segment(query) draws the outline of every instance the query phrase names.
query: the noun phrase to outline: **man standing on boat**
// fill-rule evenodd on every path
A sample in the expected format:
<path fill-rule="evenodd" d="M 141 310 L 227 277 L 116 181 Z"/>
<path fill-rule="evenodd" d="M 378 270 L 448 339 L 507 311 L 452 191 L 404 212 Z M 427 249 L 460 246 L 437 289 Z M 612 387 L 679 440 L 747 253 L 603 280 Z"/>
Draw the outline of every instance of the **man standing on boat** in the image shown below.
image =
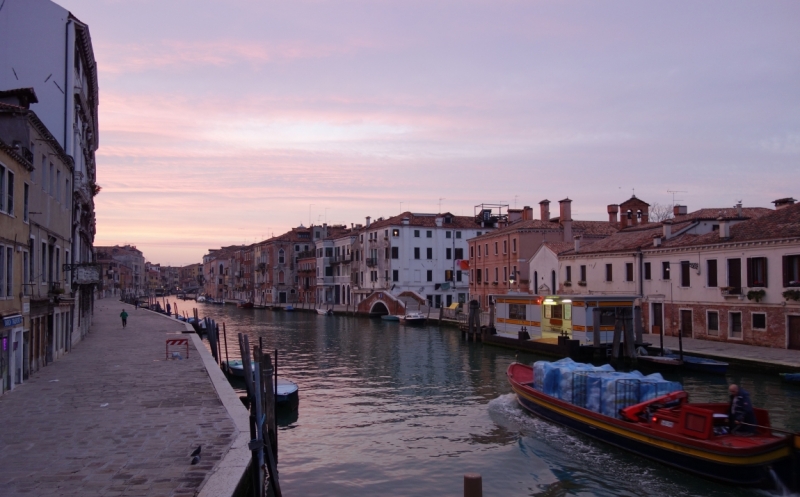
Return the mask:
<path fill-rule="evenodd" d="M 730 400 L 729 407 L 729 419 L 730 429 L 732 434 L 747 434 L 754 433 L 756 421 L 754 412 L 749 393 L 735 384 L 730 384 L 729 389 Z"/>

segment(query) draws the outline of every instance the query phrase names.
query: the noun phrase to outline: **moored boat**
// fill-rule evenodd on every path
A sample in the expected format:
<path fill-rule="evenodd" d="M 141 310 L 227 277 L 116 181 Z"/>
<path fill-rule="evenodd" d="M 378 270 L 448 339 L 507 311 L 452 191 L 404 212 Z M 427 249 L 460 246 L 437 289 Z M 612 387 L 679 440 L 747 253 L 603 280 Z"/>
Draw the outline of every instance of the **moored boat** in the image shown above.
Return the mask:
<path fill-rule="evenodd" d="M 254 307 L 254 303 L 252 302 L 241 302 L 237 304 L 237 307 L 247 309 L 253 308 Z"/>
<path fill-rule="evenodd" d="M 700 372 L 723 375 L 727 373 L 729 363 L 712 359 L 688 355 L 684 354 L 682 360 L 682 365 L 684 369 L 692 370 Z M 681 360 L 678 354 L 671 354 L 664 356 L 677 360 Z"/>
<path fill-rule="evenodd" d="M 401 317 L 401 316 L 387 314 L 381 316 L 381 319 L 385 321 L 391 321 L 396 322 L 400 321 Z"/>
<path fill-rule="evenodd" d="M 796 383 L 800 384 L 800 373 L 782 373 L 780 374 L 782 381 L 792 383 Z"/>
<path fill-rule="evenodd" d="M 546 381 L 542 378 L 535 378 L 534 367 L 512 362 L 507 371 L 507 376 L 520 404 L 533 414 L 573 429 L 579 432 L 642 456 L 714 480 L 731 484 L 751 486 L 774 486 L 771 474 L 777 474 L 786 485 L 796 487 L 799 472 L 800 433 L 787 436 L 773 433 L 767 410 L 754 408 L 757 427 L 752 435 L 728 434 L 727 423 L 728 403 L 688 403 L 688 393 L 680 389 L 634 404 L 611 403 L 613 415 L 581 406 L 576 400 L 592 398 L 573 381 L 569 388 L 570 402 L 546 393 L 541 386 Z"/>
<path fill-rule="evenodd" d="M 276 399 L 278 406 L 286 405 L 296 407 L 299 401 L 299 389 L 297 384 L 289 380 L 279 378 L 277 382 Z"/>
<path fill-rule="evenodd" d="M 402 321 L 407 324 L 424 324 L 427 319 L 425 315 L 419 312 L 409 312 L 403 316 Z"/>
<path fill-rule="evenodd" d="M 322 315 L 328 316 L 332 316 L 333 314 L 333 310 L 331 309 L 325 309 L 320 308 L 316 309 L 317 314 Z"/>

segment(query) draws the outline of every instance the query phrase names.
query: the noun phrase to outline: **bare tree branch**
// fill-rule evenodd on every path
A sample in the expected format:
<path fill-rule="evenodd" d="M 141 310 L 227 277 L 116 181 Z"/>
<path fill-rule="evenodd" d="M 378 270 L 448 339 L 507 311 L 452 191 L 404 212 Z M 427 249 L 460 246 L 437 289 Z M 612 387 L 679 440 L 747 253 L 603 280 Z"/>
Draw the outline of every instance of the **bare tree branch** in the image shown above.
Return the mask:
<path fill-rule="evenodd" d="M 649 222 L 662 222 L 665 220 L 673 218 L 673 205 L 663 205 L 655 202 L 650 206 L 649 213 Z"/>

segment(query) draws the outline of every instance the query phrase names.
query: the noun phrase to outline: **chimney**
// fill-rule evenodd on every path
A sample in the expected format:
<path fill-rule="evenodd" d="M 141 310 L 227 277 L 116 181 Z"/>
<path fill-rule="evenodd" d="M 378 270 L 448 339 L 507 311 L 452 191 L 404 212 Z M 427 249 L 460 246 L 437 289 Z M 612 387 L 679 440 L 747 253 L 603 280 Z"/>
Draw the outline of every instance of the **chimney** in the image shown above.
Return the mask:
<path fill-rule="evenodd" d="M 15 89 L 0 91 L 0 102 L 9 104 L 28 109 L 30 109 L 30 104 L 34 103 L 38 103 L 38 99 L 33 88 L 18 88 Z"/>
<path fill-rule="evenodd" d="M 665 240 L 669 240 L 672 234 L 671 233 L 672 224 L 673 224 L 671 220 L 666 220 L 662 223 L 663 231 L 663 237 Z"/>
<path fill-rule="evenodd" d="M 628 227 L 631 222 L 631 212 L 629 209 L 628 211 L 621 213 L 620 222 L 620 229 L 624 229 Z"/>
<path fill-rule="evenodd" d="M 609 217 L 609 223 L 613 224 L 617 224 L 618 222 L 618 212 L 619 208 L 617 204 L 608 204 L 607 209 Z"/>
<path fill-rule="evenodd" d="M 674 217 L 678 217 L 687 214 L 688 210 L 687 206 L 681 205 L 677 205 L 677 204 L 673 206 L 673 213 Z"/>
<path fill-rule="evenodd" d="M 719 235 L 721 239 L 725 239 L 730 238 L 730 223 L 721 216 L 718 218 L 719 224 Z"/>
<path fill-rule="evenodd" d="M 439 217 L 435 218 L 435 225 L 438 227 L 442 227 L 443 223 L 443 218 Z"/>
<path fill-rule="evenodd" d="M 574 249 L 576 253 L 579 253 L 580 248 L 581 236 L 582 235 L 575 235 L 574 238 Z"/>
<path fill-rule="evenodd" d="M 571 206 L 572 201 L 568 198 L 559 201 L 560 213 L 559 220 L 563 229 L 564 241 L 569 243 L 573 238 L 572 229 Z"/>
<path fill-rule="evenodd" d="M 740 202 L 738 202 L 735 206 L 737 210 L 737 217 L 740 218 L 741 218 L 743 214 L 742 211 L 742 203 Z"/>
<path fill-rule="evenodd" d="M 528 206 L 524 206 L 523 211 L 523 220 L 532 220 L 532 216 L 533 216 L 532 212 L 532 207 Z"/>
<path fill-rule="evenodd" d="M 540 217 L 541 221 L 545 222 L 549 222 L 550 218 L 549 205 L 550 201 L 546 199 L 539 203 L 540 205 Z"/>
<path fill-rule="evenodd" d="M 656 234 L 654 235 L 653 236 L 653 246 L 656 247 L 660 247 L 661 245 L 661 235 Z"/>
<path fill-rule="evenodd" d="M 366 225 L 367 229 L 369 227 L 371 222 L 371 218 L 370 216 L 366 216 Z"/>
<path fill-rule="evenodd" d="M 771 203 L 775 204 L 775 209 L 778 210 L 788 207 L 794 204 L 797 201 L 793 198 L 789 197 L 786 198 L 778 199 Z"/>

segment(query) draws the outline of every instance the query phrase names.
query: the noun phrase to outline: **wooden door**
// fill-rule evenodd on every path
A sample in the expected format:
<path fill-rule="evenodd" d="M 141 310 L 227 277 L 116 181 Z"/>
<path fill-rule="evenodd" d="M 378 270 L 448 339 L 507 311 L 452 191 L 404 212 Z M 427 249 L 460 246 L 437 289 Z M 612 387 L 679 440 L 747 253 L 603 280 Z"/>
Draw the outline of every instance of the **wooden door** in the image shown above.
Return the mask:
<path fill-rule="evenodd" d="M 788 348 L 791 349 L 800 350 L 800 316 L 788 316 L 788 327 L 789 339 Z"/>
<path fill-rule="evenodd" d="M 660 333 L 663 328 L 663 303 L 653 303 L 652 306 L 653 317 L 652 322 L 651 333 Z"/>
<path fill-rule="evenodd" d="M 681 333 L 683 337 L 693 337 L 692 320 L 692 310 L 680 310 L 681 326 Z"/>

